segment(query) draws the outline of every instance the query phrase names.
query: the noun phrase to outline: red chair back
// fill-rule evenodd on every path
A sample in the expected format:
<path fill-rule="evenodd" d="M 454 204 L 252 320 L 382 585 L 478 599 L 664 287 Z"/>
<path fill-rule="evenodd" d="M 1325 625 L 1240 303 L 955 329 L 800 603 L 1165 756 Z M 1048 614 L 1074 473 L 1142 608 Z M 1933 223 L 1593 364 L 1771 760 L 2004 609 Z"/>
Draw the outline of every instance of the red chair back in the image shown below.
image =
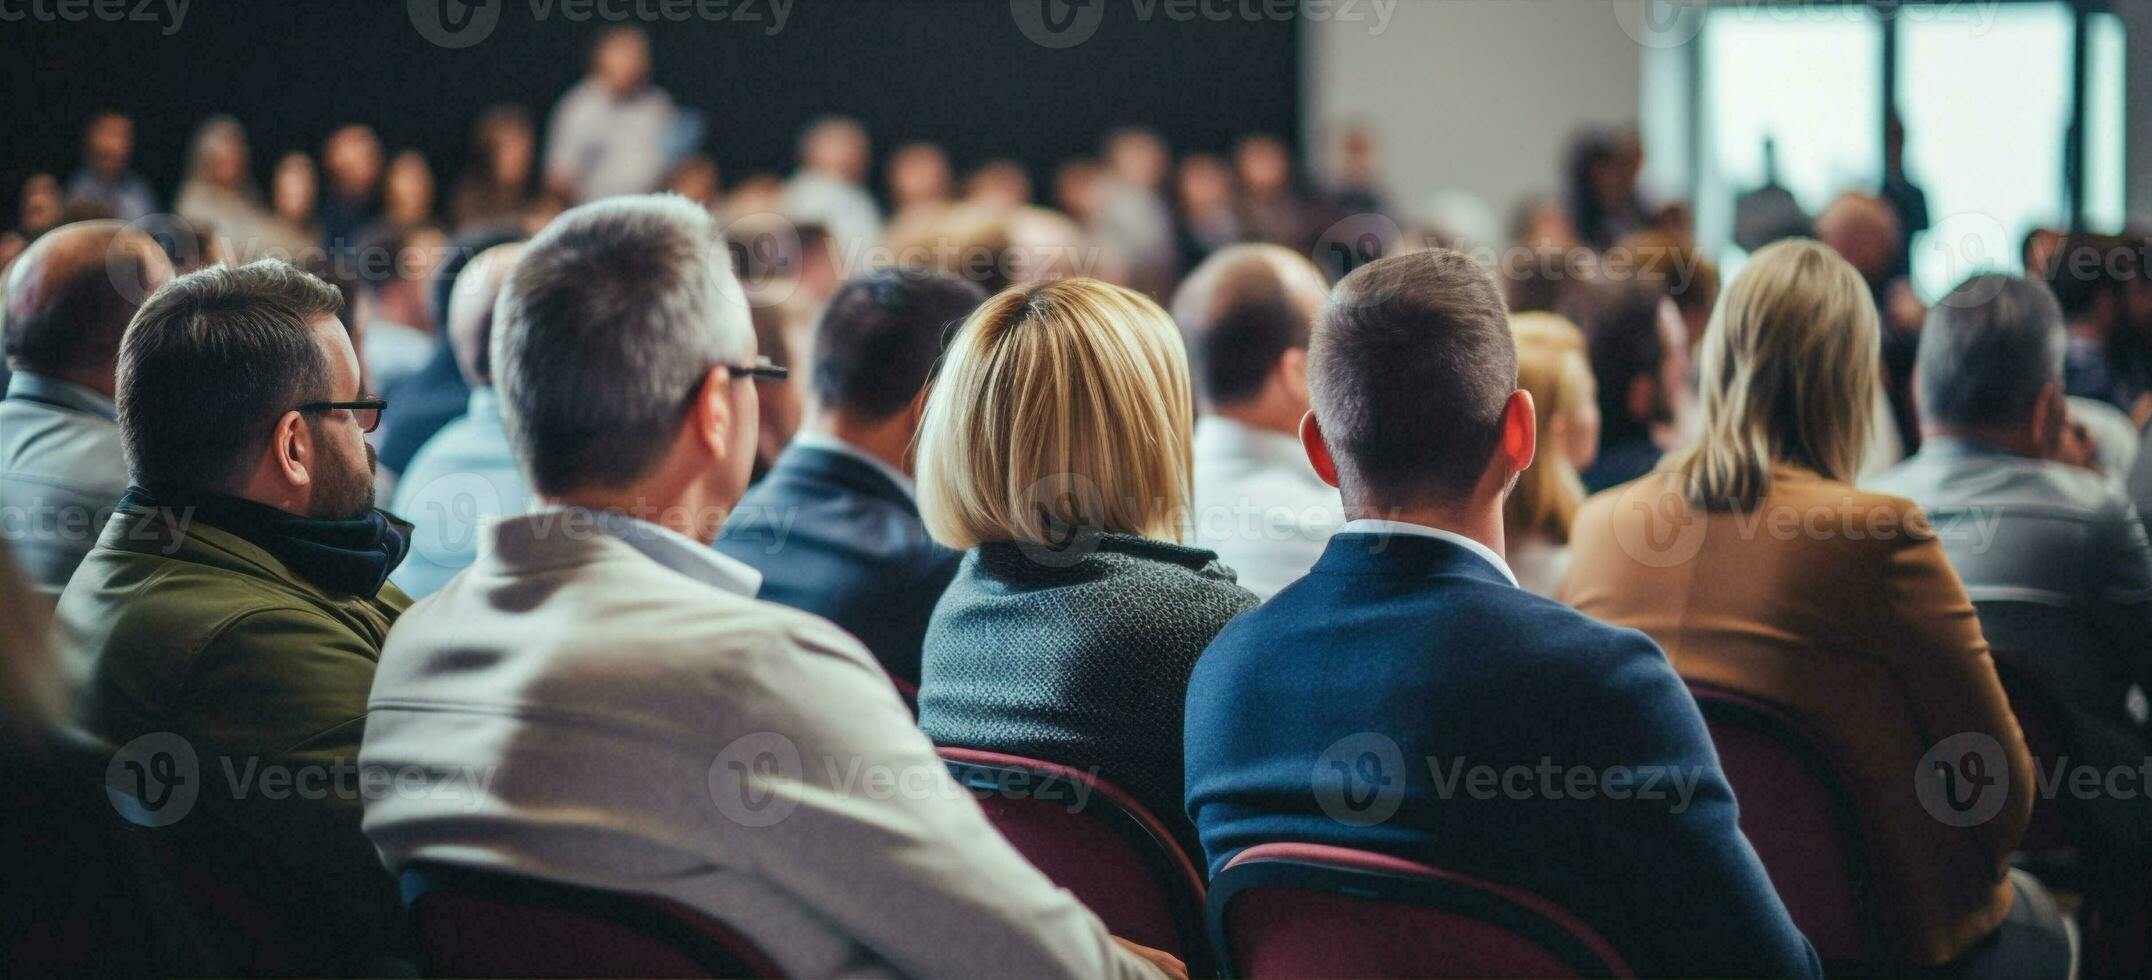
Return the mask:
<path fill-rule="evenodd" d="M 1208 909 L 1209 924 L 1223 975 L 1256 978 L 1351 977 L 1528 977 L 1631 976 L 1625 962 L 1595 931 L 1555 904 L 1529 893 L 1414 862 L 1351 849 L 1311 844 L 1273 843 L 1243 850 L 1213 879 Z"/>
<path fill-rule="evenodd" d="M 663 977 L 781 977 L 774 963 L 751 942 L 710 917 L 667 899 L 603 891 L 504 873 L 424 863 L 402 871 L 401 890 L 418 940 L 423 974 L 432 977 Z"/>
<path fill-rule="evenodd" d="M 1856 969 L 1886 963 L 1890 958 L 1882 934 L 1883 922 L 1869 869 L 1868 850 L 1848 792 L 1813 732 L 1784 709 L 1768 702 L 1702 682 L 1688 683 L 1706 723 L 1740 810 L 1740 827 L 1760 857 L 1777 892 L 1827 968 Z"/>
<path fill-rule="evenodd" d="M 1195 976 L 1210 959 L 1203 926 L 1204 888 L 1200 874 L 1163 824 L 1126 793 L 1084 771 L 1038 760 L 968 749 L 941 748 L 940 753 L 956 781 L 972 790 L 988 817 L 1013 847 L 1050 879 L 1085 903 L 1117 937 L 1172 953 L 1188 964 Z"/>

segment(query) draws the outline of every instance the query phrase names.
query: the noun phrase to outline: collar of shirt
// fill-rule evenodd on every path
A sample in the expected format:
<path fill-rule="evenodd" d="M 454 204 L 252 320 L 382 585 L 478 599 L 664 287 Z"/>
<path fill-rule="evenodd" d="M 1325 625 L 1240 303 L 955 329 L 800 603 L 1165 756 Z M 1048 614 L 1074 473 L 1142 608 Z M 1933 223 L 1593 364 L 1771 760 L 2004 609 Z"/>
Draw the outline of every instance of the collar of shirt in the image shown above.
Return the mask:
<path fill-rule="evenodd" d="M 1297 436 L 1253 426 L 1224 416 L 1206 415 L 1197 420 L 1194 435 L 1194 448 L 1198 456 L 1211 459 L 1230 458 L 1244 459 L 1304 476 L 1311 481 L 1320 482 L 1306 456 L 1301 441 Z"/>
<path fill-rule="evenodd" d="M 29 372 L 15 372 L 7 383 L 7 397 L 96 415 L 108 421 L 116 421 L 116 408 L 113 401 L 88 388 L 47 376 Z"/>
<path fill-rule="evenodd" d="M 752 598 L 758 593 L 762 575 L 750 566 L 667 528 L 614 511 L 594 511 L 582 508 L 554 506 L 541 508 L 537 511 L 577 511 L 600 531 L 635 549 L 646 557 L 671 570 L 714 588 Z"/>
<path fill-rule="evenodd" d="M 467 403 L 466 415 L 473 420 L 489 420 L 499 425 L 503 420 L 500 397 L 496 388 L 489 386 L 482 386 L 471 389 Z"/>
<path fill-rule="evenodd" d="M 1370 518 L 1351 520 L 1338 530 L 1336 534 L 1408 535 L 1438 539 L 1457 545 L 1479 556 L 1498 570 L 1513 585 L 1518 585 L 1518 579 L 1503 557 L 1477 540 L 1443 529 L 1412 523 Z"/>
<path fill-rule="evenodd" d="M 862 462 L 874 469 L 892 482 L 909 497 L 916 498 L 914 479 L 902 471 L 858 447 L 832 435 L 802 431 L 794 436 L 792 443 L 802 448 L 818 450 L 843 455 Z"/>

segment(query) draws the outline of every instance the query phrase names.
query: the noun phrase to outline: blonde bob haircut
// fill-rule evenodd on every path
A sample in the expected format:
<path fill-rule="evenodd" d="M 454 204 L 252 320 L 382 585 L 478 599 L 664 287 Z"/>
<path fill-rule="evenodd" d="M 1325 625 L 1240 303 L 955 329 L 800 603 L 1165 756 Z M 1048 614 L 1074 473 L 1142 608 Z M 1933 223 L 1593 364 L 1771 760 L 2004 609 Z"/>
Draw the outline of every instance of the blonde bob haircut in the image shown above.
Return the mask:
<path fill-rule="evenodd" d="M 1181 543 L 1191 499 L 1193 401 L 1184 344 L 1176 325 L 1158 305 L 1134 291 L 1084 277 L 1015 286 L 987 300 L 959 327 L 928 397 L 917 443 L 919 505 L 925 527 L 943 545 L 963 551 L 991 541 L 1058 545 L 1083 530 L 1134 535 Z"/>
<path fill-rule="evenodd" d="M 1774 462 L 1804 467 L 1830 480 L 1851 482 L 1865 451 L 1879 372 L 1880 338 L 1877 312 L 1869 290 L 1856 269 L 1823 244 L 1808 239 L 1789 239 L 1756 251 L 1722 298 L 1708 327 L 1700 352 L 1703 433 L 1695 445 L 1664 464 L 1683 478 L 1690 502 L 1709 511 L 1747 511 L 1767 497 Z"/>
<path fill-rule="evenodd" d="M 1586 341 L 1580 330 L 1567 319 L 1545 311 L 1514 314 L 1510 321 L 1518 352 L 1518 386 L 1532 393 L 1538 432 L 1544 437 L 1555 418 L 1578 420 L 1585 410 L 1595 407 L 1589 389 L 1593 379 Z M 1531 466 L 1522 472 L 1505 505 L 1505 527 L 1513 534 L 1542 536 L 1558 545 L 1568 543 L 1573 517 L 1587 495 L 1580 476 L 1561 447 L 1543 443 Z"/>

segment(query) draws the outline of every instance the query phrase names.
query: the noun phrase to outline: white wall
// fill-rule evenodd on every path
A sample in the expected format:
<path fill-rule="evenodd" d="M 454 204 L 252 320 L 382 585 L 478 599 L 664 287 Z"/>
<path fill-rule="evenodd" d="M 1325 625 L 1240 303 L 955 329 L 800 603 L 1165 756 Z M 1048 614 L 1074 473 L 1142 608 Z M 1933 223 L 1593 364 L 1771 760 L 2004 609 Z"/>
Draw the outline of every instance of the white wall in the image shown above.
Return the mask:
<path fill-rule="evenodd" d="M 1417 216 L 1436 192 L 1459 189 L 1475 192 L 1490 208 L 1504 231 L 1517 204 L 1534 195 L 1560 191 L 1559 165 L 1571 133 L 1581 125 L 1637 122 L 1644 48 L 1630 36 L 1641 0 L 1399 0 L 1385 28 L 1373 16 L 1357 21 L 1311 18 L 1306 25 L 1303 103 L 1306 145 L 1317 164 L 1328 162 L 1338 127 L 1362 121 L 1377 131 L 1394 211 Z"/>
<path fill-rule="evenodd" d="M 2127 208 L 2132 220 L 2138 222 L 2152 221 L 2152 3 L 2145 0 L 2128 0 L 2115 6 L 2126 31 L 2126 140 Z"/>

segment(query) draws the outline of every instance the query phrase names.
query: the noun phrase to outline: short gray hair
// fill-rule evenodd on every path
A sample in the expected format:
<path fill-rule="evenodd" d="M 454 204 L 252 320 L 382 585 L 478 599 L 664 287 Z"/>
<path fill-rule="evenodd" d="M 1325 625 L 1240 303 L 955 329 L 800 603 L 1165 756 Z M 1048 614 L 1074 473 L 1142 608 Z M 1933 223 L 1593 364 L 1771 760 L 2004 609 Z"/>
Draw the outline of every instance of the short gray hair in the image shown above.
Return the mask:
<path fill-rule="evenodd" d="M 1916 367 L 1920 411 L 1927 419 L 1957 428 L 1979 428 L 2020 423 L 2028 418 L 2043 386 L 2062 381 L 2066 338 L 2061 313 L 2053 293 L 2043 284 L 2014 275 L 1986 274 L 1964 281 L 1930 311 L 1921 335 Z"/>
<path fill-rule="evenodd" d="M 677 195 L 614 197 L 575 208 L 560 215 L 525 246 L 496 304 L 492 361 L 511 445 L 537 493 L 555 495 L 587 487 L 622 487 L 634 482 L 656 464 L 675 437 L 687 403 L 712 365 L 744 358 L 754 342 L 748 312 L 719 232 L 706 212 Z"/>

